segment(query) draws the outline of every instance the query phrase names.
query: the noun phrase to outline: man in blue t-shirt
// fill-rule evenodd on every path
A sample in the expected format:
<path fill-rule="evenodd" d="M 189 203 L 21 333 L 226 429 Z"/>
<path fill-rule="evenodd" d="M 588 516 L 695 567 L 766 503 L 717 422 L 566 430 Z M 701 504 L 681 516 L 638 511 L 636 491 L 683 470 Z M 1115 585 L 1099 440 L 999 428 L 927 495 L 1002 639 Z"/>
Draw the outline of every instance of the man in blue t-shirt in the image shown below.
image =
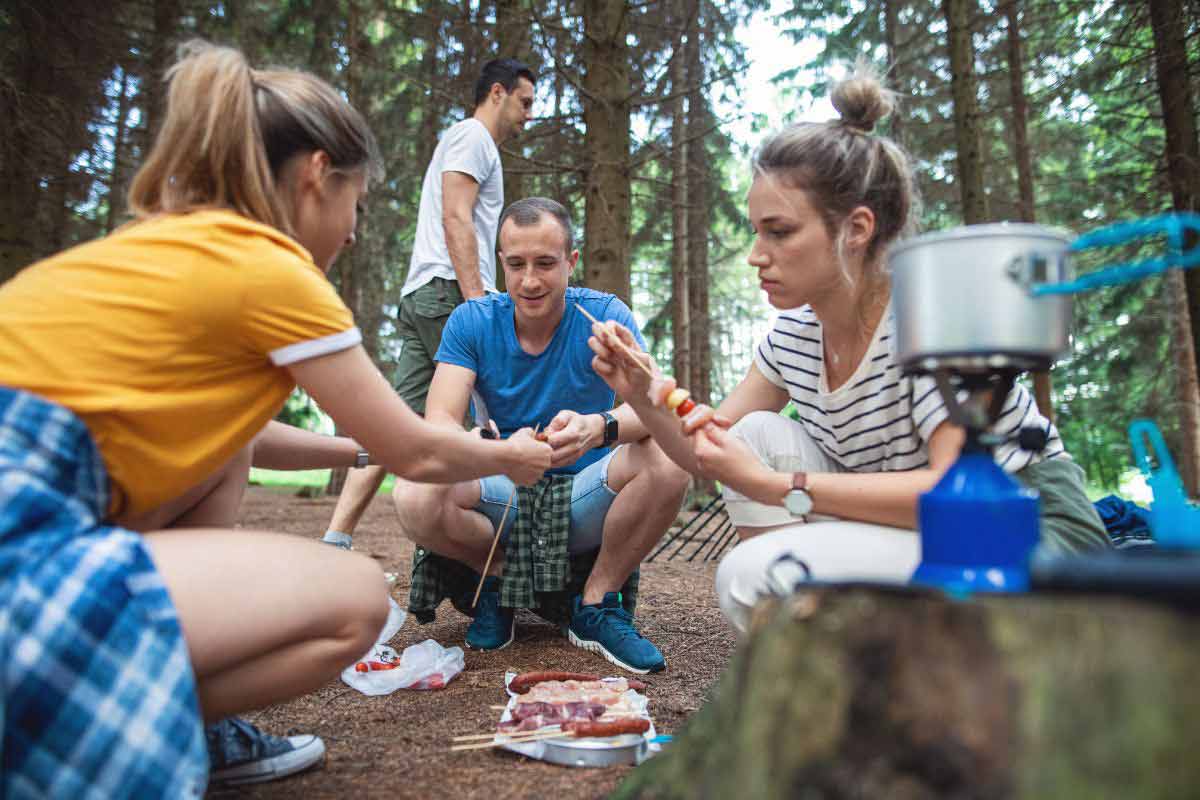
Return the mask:
<path fill-rule="evenodd" d="M 523 428 L 538 426 L 554 450 L 551 473 L 573 474 L 567 550 L 571 555 L 600 550 L 581 596 L 574 598 L 568 636 L 573 644 L 599 653 L 613 663 L 636 673 L 657 672 L 666 666 L 661 652 L 634 629 L 630 615 L 620 605 L 618 590 L 672 523 L 682 500 L 689 477 L 664 455 L 627 404 L 614 409 L 615 394 L 591 368 L 591 322 L 577 309 L 578 304 L 599 320 L 615 320 L 636 332 L 637 326 L 628 307 L 616 296 L 567 285 L 578 258 L 569 217 L 562 205 L 542 197 L 513 202 L 500 217 L 498 241 L 508 292 L 471 300 L 453 311 L 444 330 L 426 406 L 426 421 L 460 427 L 474 390 L 502 437 Z M 397 481 L 394 496 L 403 529 L 419 546 L 482 571 L 514 485 L 508 477 L 501 475 L 447 486 Z M 504 550 L 497 547 L 465 641 L 476 649 L 500 649 L 514 639 L 514 609 L 500 606 L 499 584 Z M 501 536 L 508 536 L 516 514 L 510 511 Z"/>

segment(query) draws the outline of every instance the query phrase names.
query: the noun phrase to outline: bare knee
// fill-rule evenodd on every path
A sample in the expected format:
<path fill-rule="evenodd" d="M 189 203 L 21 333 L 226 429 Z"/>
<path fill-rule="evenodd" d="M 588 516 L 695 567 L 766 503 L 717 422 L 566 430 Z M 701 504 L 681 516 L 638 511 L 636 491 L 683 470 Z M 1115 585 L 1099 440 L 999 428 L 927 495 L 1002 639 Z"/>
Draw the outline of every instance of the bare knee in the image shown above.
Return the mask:
<path fill-rule="evenodd" d="M 354 554 L 346 554 L 343 579 L 340 583 L 344 593 L 339 604 L 340 610 L 340 638 L 345 642 L 346 660 L 354 659 L 368 651 L 375 642 L 388 618 L 389 608 L 387 583 L 382 570 L 374 559 Z"/>
<path fill-rule="evenodd" d="M 639 476 L 644 476 L 650 485 L 654 487 L 655 494 L 662 497 L 664 502 L 674 500 L 676 504 L 681 504 L 692 476 L 670 459 L 658 444 L 651 439 L 647 438 L 635 444 L 637 461 L 641 463 L 637 471 Z"/>
<path fill-rule="evenodd" d="M 403 532 L 414 543 L 423 546 L 428 546 L 433 532 L 441 528 L 440 522 L 446 506 L 450 501 L 450 487 L 432 484 L 416 483 L 397 477 L 392 493 L 393 500 Z"/>

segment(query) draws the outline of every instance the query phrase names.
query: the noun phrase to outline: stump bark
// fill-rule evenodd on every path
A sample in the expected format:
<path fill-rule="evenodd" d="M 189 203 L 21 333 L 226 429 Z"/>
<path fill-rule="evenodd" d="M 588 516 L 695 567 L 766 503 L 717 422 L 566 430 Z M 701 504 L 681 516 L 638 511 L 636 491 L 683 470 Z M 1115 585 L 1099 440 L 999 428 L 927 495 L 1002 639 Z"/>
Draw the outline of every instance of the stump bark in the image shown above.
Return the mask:
<path fill-rule="evenodd" d="M 612 797 L 619 798 L 981 798 L 1180 798 L 1200 793 L 1200 618 L 1168 607 L 1108 597 L 1007 596 L 958 601 L 936 594 L 865 587 L 830 587 L 759 606 L 754 627 L 714 690 L 714 696 L 663 752 L 632 772 Z"/>

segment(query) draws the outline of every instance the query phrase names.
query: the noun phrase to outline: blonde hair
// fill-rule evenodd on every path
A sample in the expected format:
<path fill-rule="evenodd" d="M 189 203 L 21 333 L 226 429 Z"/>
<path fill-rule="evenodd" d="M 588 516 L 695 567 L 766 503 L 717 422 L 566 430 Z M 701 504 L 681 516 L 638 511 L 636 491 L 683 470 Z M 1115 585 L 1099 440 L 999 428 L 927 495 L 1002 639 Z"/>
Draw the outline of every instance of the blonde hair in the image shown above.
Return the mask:
<path fill-rule="evenodd" d="M 280 189 L 281 171 L 294 154 L 324 150 L 336 172 L 364 169 L 371 180 L 382 178 L 382 163 L 375 139 L 363 117 L 330 85 L 309 73 L 287 70 L 255 71 L 238 50 L 193 39 L 180 47 L 178 61 L 165 74 L 169 87 L 165 118 L 150 153 L 132 181 L 128 199 L 131 212 L 140 219 L 158 213 L 180 213 L 203 207 L 223 207 L 292 234 L 289 203 Z"/>
<path fill-rule="evenodd" d="M 850 77 L 836 84 L 830 98 L 841 119 L 822 123 L 795 123 L 770 136 L 760 147 L 753 158 L 753 172 L 780 178 L 789 186 L 805 191 L 824 221 L 847 279 L 853 281 L 846 268 L 843 220 L 857 207 L 867 206 L 875 216 L 875 231 L 866 251 L 866 269 L 881 269 L 883 252 L 890 243 L 914 231 L 920 202 L 909 158 L 897 144 L 886 137 L 872 134 L 875 125 L 895 109 L 895 93 L 885 89 L 871 67 L 859 62 Z"/>

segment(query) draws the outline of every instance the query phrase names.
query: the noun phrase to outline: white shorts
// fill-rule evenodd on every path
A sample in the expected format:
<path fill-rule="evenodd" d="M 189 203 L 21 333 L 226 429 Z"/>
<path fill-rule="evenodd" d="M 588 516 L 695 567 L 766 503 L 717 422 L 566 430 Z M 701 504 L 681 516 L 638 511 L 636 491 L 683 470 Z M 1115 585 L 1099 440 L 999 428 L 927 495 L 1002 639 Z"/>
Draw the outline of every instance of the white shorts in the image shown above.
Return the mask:
<path fill-rule="evenodd" d="M 784 507 L 760 504 L 727 487 L 723 494 L 731 522 L 737 529 L 774 528 L 741 542 L 722 559 L 716 578 L 716 589 L 722 611 L 738 630 L 746 630 L 750 611 L 761 596 L 771 593 L 790 593 L 798 582 L 806 580 L 829 581 L 862 581 L 906 583 L 920 562 L 920 537 L 916 531 L 819 515 L 796 520 Z M 760 411 L 746 415 L 732 429 L 770 468 L 777 471 L 842 472 L 846 471 L 825 454 L 799 423 L 775 413 Z"/>

